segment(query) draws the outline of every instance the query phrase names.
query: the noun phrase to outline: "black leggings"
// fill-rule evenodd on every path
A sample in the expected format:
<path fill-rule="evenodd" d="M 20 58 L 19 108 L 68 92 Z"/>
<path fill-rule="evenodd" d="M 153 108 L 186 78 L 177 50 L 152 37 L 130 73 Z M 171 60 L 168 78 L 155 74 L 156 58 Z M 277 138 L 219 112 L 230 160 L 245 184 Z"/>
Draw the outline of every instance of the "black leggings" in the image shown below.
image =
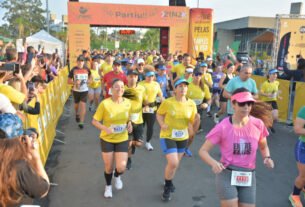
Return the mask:
<path fill-rule="evenodd" d="M 146 140 L 148 143 L 151 139 L 153 135 L 153 131 L 154 125 L 156 118 L 156 112 L 152 113 L 143 113 L 143 122 L 144 122 L 143 124 L 144 128 L 146 123 L 147 127 L 146 136 Z"/>

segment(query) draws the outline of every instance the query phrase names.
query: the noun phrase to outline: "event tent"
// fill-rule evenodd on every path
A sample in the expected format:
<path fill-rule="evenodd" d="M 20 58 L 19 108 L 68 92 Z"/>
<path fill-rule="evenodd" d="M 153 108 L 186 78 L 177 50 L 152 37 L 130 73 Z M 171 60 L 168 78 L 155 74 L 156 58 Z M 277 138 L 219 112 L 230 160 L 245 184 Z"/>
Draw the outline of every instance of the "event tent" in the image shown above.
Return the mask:
<path fill-rule="evenodd" d="M 54 37 L 44 30 L 42 30 L 38 32 L 31 36 L 26 38 L 26 42 L 28 46 L 32 46 L 37 50 L 39 50 L 42 46 L 44 49 L 44 53 L 48 53 L 51 54 L 55 52 L 57 48 L 59 56 L 63 59 L 65 54 L 65 46 L 64 42 L 61 41 Z"/>

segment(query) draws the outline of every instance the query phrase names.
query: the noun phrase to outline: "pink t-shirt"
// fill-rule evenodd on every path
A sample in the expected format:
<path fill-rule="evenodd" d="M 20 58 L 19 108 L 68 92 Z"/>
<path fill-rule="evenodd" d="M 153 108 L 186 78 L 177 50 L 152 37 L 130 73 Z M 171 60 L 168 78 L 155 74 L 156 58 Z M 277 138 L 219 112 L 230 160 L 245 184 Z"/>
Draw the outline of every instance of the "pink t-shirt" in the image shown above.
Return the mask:
<path fill-rule="evenodd" d="M 232 165 L 238 167 L 250 169 L 255 169 L 256 159 L 256 154 L 259 142 L 264 138 L 269 135 L 268 131 L 264 124 L 261 120 L 251 116 L 248 122 L 245 126 L 240 128 L 236 127 L 230 122 L 229 117 L 225 118 L 222 122 L 218 124 L 210 131 L 206 137 L 209 140 L 215 145 L 219 145 L 221 153 L 221 161 L 225 167 Z"/>

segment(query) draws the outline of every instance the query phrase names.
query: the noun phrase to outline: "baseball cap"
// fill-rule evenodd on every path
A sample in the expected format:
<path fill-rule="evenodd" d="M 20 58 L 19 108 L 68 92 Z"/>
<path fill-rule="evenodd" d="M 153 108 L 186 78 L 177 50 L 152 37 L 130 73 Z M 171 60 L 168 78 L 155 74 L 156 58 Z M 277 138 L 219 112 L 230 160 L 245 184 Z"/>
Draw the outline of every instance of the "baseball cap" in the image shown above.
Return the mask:
<path fill-rule="evenodd" d="M 166 70 L 167 69 L 165 65 L 159 65 L 158 68 L 160 70 Z"/>
<path fill-rule="evenodd" d="M 139 72 L 136 70 L 128 70 L 127 73 L 127 75 L 139 75 Z"/>
<path fill-rule="evenodd" d="M 175 88 L 179 85 L 183 83 L 187 84 L 188 86 L 189 84 L 189 83 L 186 79 L 182 78 L 180 79 L 179 79 L 175 82 L 174 86 Z"/>
<path fill-rule="evenodd" d="M 140 57 L 137 61 L 137 64 L 139 64 L 143 63 L 144 65 L 145 61 L 141 58 Z"/>
<path fill-rule="evenodd" d="M 204 62 L 200 64 L 200 67 L 207 67 L 208 65 Z"/>
<path fill-rule="evenodd" d="M 236 101 L 240 103 L 247 102 L 256 102 L 256 100 L 255 100 L 250 92 L 241 92 L 236 94 L 235 94 L 231 97 L 231 101 Z"/>
<path fill-rule="evenodd" d="M 268 72 L 268 74 L 271 74 L 278 73 L 278 70 L 276 69 L 270 69 Z"/>
<path fill-rule="evenodd" d="M 194 71 L 194 69 L 192 68 L 186 68 L 186 72 L 189 73 L 193 73 Z"/>
<path fill-rule="evenodd" d="M 9 113 L 3 113 L 5 114 L 0 114 L 0 129 L 4 132 L 6 136 L 4 137 L 10 139 L 18 137 L 22 135 L 23 135 L 23 125 L 21 120 L 17 115 Z M 0 137 L 0 138 L 4 138 L 2 137 Z"/>
<path fill-rule="evenodd" d="M 117 60 L 114 60 L 113 64 L 116 64 L 121 65 L 121 61 L 119 59 L 115 59 Z"/>

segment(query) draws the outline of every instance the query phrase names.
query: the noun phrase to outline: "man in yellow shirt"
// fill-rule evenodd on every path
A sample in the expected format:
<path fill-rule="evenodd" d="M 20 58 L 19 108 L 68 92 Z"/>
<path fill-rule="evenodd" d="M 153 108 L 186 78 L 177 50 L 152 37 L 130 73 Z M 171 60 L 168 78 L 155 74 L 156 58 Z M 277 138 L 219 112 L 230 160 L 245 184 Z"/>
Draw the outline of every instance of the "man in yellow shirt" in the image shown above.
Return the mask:
<path fill-rule="evenodd" d="M 183 56 L 183 59 L 182 63 L 175 65 L 171 70 L 169 74 L 172 86 L 174 88 L 173 86 L 174 82 L 185 74 L 185 69 L 186 71 L 187 66 L 191 64 L 191 56 L 189 54 L 185 53 Z"/>
<path fill-rule="evenodd" d="M 102 65 L 100 69 L 100 76 L 102 77 L 104 76 L 111 71 L 112 71 L 113 65 L 113 60 L 114 60 L 111 53 L 107 53 L 105 58 L 105 62 Z"/>

